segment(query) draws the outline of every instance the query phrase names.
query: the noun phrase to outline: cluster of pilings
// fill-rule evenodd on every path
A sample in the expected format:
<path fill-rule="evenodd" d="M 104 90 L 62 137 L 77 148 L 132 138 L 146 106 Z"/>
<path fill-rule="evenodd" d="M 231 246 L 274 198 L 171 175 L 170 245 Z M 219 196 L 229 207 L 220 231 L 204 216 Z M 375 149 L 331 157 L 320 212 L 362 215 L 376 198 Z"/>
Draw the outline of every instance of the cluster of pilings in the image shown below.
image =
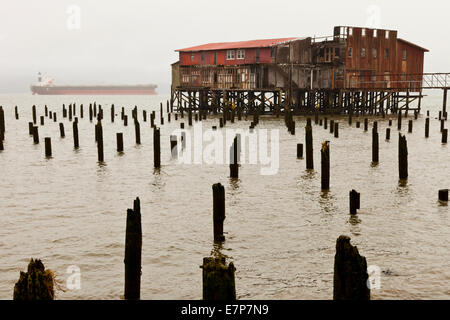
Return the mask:
<path fill-rule="evenodd" d="M 283 89 L 229 89 L 219 90 L 207 88 L 197 88 L 179 87 L 171 90 L 171 107 L 178 111 L 190 109 L 203 111 L 215 114 L 223 112 L 230 103 L 243 112 L 251 114 L 258 112 L 262 114 L 279 114 L 284 110 L 291 110 L 295 115 L 311 114 L 317 111 L 321 113 L 336 114 L 365 115 L 365 114 L 385 116 L 389 114 L 396 114 L 402 110 L 416 110 L 420 112 L 423 95 L 419 92 L 400 92 L 396 90 L 331 89 L 311 90 L 295 90 L 291 96 Z"/>
<path fill-rule="evenodd" d="M 356 247 L 351 246 L 349 237 L 340 236 L 336 245 L 334 284 L 334 299 L 367 299 L 371 296 L 367 286 L 367 265 L 364 257 L 360 256 Z M 125 249 L 125 299 L 140 299 L 140 291 L 142 236 L 140 199 L 136 198 L 133 209 L 127 210 L 127 219 Z M 234 273 L 235 269 L 233 263 L 227 264 L 223 257 L 206 257 L 203 261 L 203 299 L 236 300 Z M 222 184 L 215 184 L 213 188 L 213 235 L 216 242 L 225 242 L 223 227 L 225 217 L 225 192 Z M 89 122 L 97 121 L 95 128 L 95 138 L 97 145 L 99 162 L 105 161 L 103 147 L 103 108 L 95 103 L 89 106 Z M 330 189 L 330 176 L 331 142 L 327 140 L 321 143 L 321 189 L 325 191 Z M 166 120 L 171 121 L 171 114 L 176 120 L 183 119 L 186 112 L 188 119 L 188 126 L 192 126 L 193 119 L 200 121 L 205 120 L 209 112 L 199 109 L 189 108 L 173 114 L 173 106 L 167 102 Z M 83 119 L 83 105 L 80 105 L 78 118 L 76 104 L 70 104 L 67 110 L 64 104 L 62 118 L 67 118 L 72 124 L 74 149 L 79 148 L 78 125 L 79 119 Z M 408 152 L 406 136 L 399 133 L 398 152 L 399 180 L 408 179 Z M 314 170 L 313 147 L 313 126 L 311 118 L 307 118 L 305 131 L 306 169 Z M 241 110 L 229 100 L 219 120 L 220 127 L 224 127 L 228 121 L 234 123 L 236 115 L 239 121 L 243 115 L 247 119 L 249 113 Z M 236 136 L 230 149 L 230 178 L 239 178 L 240 148 L 240 136 Z M 160 130 L 155 123 L 156 115 L 154 110 L 150 115 L 150 125 L 153 129 L 154 165 L 158 169 L 161 165 Z M 314 111 L 314 123 L 328 130 L 328 123 L 330 132 L 335 138 L 339 138 L 339 123 L 324 117 L 316 107 Z M 372 164 L 380 163 L 379 152 L 378 122 L 374 121 L 372 129 Z M 36 106 L 32 106 L 33 122 L 29 122 L 29 133 L 33 138 L 34 143 L 39 143 L 38 117 Z M 349 193 L 350 203 L 350 214 L 355 215 L 360 207 L 360 194 L 354 190 Z M 284 113 L 286 127 L 292 135 L 296 134 L 293 110 L 286 109 Z M 140 125 L 137 106 L 131 111 L 135 129 L 135 143 L 140 145 Z M 0 150 L 4 149 L 5 131 L 4 109 L 0 106 Z M 52 122 L 45 120 L 45 116 L 57 123 L 57 113 L 50 110 L 45 106 L 45 115 L 40 117 L 40 127 Z M 170 140 L 172 157 L 178 156 L 178 137 L 171 135 Z M 446 143 L 447 129 L 444 128 L 446 118 L 442 117 L 447 112 L 441 112 L 439 119 L 441 125 L 442 143 Z M 251 131 L 259 124 L 260 108 L 251 113 L 253 120 L 250 126 Z M 124 152 L 122 132 L 116 133 L 117 152 Z M 50 137 L 45 137 L 45 156 L 52 157 Z M 402 119 L 408 117 L 408 110 L 404 114 L 397 112 L 397 128 L 402 130 Z M 439 201 L 448 202 L 448 189 L 441 189 L 439 193 Z M 429 137 L 430 118 L 428 111 L 425 126 L 425 137 Z M 123 107 L 120 115 L 124 126 L 128 126 L 128 118 Z M 164 118 L 163 106 L 161 102 L 159 117 L 160 126 L 164 125 Z M 303 144 L 297 144 L 297 158 L 303 158 Z M 352 111 L 348 116 L 349 125 L 352 125 L 355 115 L 362 115 Z M 64 122 L 59 123 L 61 139 L 65 137 Z M 111 105 L 111 123 L 115 121 L 115 108 Z M 413 120 L 408 120 L 408 132 L 413 132 Z M 147 111 L 143 109 L 142 120 L 147 123 Z M 368 118 L 364 118 L 364 131 L 368 131 Z M 390 141 L 390 128 L 386 129 L 386 140 Z M 182 132 L 181 137 L 182 149 L 185 145 L 185 136 Z M 15 118 L 19 119 L 18 107 L 15 107 Z M 180 128 L 185 129 L 185 122 L 180 122 Z M 414 114 L 414 120 L 419 116 L 417 110 Z M 360 128 L 360 122 L 356 121 L 356 127 Z M 388 126 L 392 126 L 391 118 Z"/>
<path fill-rule="evenodd" d="M 358 254 L 358 249 L 350 244 L 350 238 L 341 235 L 336 242 L 336 252 L 334 264 L 334 281 L 333 300 L 370 300 L 370 295 L 366 259 Z M 139 300 L 141 296 L 142 254 L 142 239 L 141 204 L 140 199 L 136 198 L 132 209 L 127 209 L 126 222 L 124 267 L 125 265 L 124 296 L 125 300 Z M 233 262 L 227 263 L 225 256 L 220 255 L 215 257 L 204 257 L 202 265 L 202 294 L 203 300 L 232 301 L 237 299 L 236 293 L 235 274 L 236 269 Z M 54 285 L 55 281 L 53 273 L 45 268 L 41 261 L 32 259 L 26 273 L 20 271 L 20 277 L 14 288 L 14 300 L 53 300 L 55 296 Z M 225 219 L 225 194 L 224 187 L 220 183 L 213 185 L 213 226 L 214 242 L 222 242 L 226 239 L 223 234 L 223 223 Z"/>

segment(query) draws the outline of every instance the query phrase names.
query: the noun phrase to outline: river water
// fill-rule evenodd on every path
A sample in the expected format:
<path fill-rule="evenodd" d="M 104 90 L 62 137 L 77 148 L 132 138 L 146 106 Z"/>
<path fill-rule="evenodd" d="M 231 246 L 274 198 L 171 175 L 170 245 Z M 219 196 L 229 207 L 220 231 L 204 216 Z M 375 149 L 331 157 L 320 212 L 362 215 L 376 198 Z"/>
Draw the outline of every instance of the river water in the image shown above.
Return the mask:
<path fill-rule="evenodd" d="M 80 288 L 57 290 L 57 299 L 121 299 L 124 291 L 124 253 L 126 209 L 132 207 L 134 199 L 139 195 L 141 202 L 143 239 L 141 299 L 202 299 L 202 258 L 219 251 L 236 265 L 236 291 L 239 299 L 332 299 L 335 244 L 339 235 L 348 235 L 372 268 L 379 271 L 376 288 L 371 291 L 372 299 L 450 299 L 450 214 L 448 206 L 438 202 L 438 190 L 450 187 L 450 146 L 441 144 L 440 123 L 435 119 L 442 104 L 442 92 L 433 92 L 423 100 L 422 115 L 414 123 L 414 133 L 407 134 L 407 120 L 403 119 L 402 133 L 407 135 L 409 158 L 409 178 L 406 185 L 399 185 L 397 151 L 398 136 L 397 122 L 394 117 L 390 142 L 384 140 L 388 120 L 378 119 L 380 139 L 380 164 L 371 166 L 371 130 L 356 129 L 356 116 L 351 128 L 344 117 L 334 117 L 340 124 L 340 138 L 334 138 L 325 128 L 313 124 L 315 171 L 307 173 L 305 161 L 296 159 L 296 143 L 304 143 L 305 117 L 296 117 L 296 136 L 287 132 L 282 118 L 261 117 L 257 129 L 279 130 L 279 168 L 275 175 L 261 175 L 261 164 L 242 163 L 238 182 L 229 179 L 229 167 L 225 164 L 180 164 L 170 156 L 170 134 L 185 121 L 188 132 L 187 118 L 166 122 L 161 128 L 161 171 L 153 170 L 153 137 L 149 122 L 142 122 L 142 110 L 157 110 L 156 123 L 159 124 L 159 102 L 168 100 L 168 96 L 33 96 L 29 94 L 0 95 L 0 103 L 5 111 L 6 130 L 5 151 L 0 152 L 0 299 L 12 299 L 14 285 L 32 257 L 42 259 L 46 267 L 54 271 L 62 289 L 75 278 L 67 271 L 80 268 Z M 212 185 L 218 181 L 225 186 L 226 198 L 225 242 L 220 246 L 214 245 L 212 230 Z M 44 105 L 58 113 L 58 122 L 65 122 L 66 138 L 60 139 L 58 124 L 46 118 L 44 127 L 38 127 L 41 143 L 35 146 L 27 130 L 33 103 L 38 107 L 38 115 L 43 115 Z M 88 104 L 95 101 L 105 109 L 103 125 L 105 165 L 98 165 L 93 123 L 88 120 Z M 62 104 L 74 103 L 84 105 L 84 119 L 79 119 L 80 150 L 73 150 L 71 123 L 62 117 Z M 320 147 L 323 140 L 330 140 L 331 160 L 331 189 L 325 193 L 320 191 Z M 134 144 L 134 125 L 123 126 L 119 116 L 122 105 L 131 119 L 131 109 L 136 105 L 139 109 L 142 145 Z M 348 197 L 352 188 L 361 193 L 361 209 L 356 217 L 349 216 Z M 125 153 L 119 156 L 115 149 L 116 132 L 124 132 Z M 53 158 L 45 159 L 43 138 L 52 137 Z M 425 110 L 431 111 L 430 138 L 424 139 Z M 250 117 L 248 121 L 227 123 L 226 127 L 248 129 Z M 219 123 L 217 117 L 202 121 L 203 131 Z M 117 116 L 113 125 L 109 119 L 111 102 L 115 104 Z M 14 120 L 14 108 L 17 104 L 21 119 Z"/>

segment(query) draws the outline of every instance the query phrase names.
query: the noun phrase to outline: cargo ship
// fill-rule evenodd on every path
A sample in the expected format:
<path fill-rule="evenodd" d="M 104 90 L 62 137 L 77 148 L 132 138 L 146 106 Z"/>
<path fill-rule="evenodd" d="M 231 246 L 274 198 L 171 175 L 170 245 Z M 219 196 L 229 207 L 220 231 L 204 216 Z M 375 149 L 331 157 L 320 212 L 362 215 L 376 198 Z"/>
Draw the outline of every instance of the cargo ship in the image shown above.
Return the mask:
<path fill-rule="evenodd" d="M 33 94 L 44 95 L 157 95 L 156 91 L 157 85 L 153 84 L 123 85 L 55 85 L 52 78 L 46 76 L 42 76 L 40 72 L 38 75 L 38 82 L 30 87 Z"/>

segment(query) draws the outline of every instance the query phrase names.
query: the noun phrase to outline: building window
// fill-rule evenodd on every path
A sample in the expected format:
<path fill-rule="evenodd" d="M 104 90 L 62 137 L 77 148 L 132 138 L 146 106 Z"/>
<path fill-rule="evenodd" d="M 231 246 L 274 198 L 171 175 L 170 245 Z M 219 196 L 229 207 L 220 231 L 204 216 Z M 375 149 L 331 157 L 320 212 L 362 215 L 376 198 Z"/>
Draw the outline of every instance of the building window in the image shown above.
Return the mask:
<path fill-rule="evenodd" d="M 353 51 L 351 47 L 349 48 L 348 49 L 348 57 L 352 57 L 352 55 Z"/>
<path fill-rule="evenodd" d="M 407 59 L 407 53 L 406 49 L 402 51 L 402 59 L 405 60 Z"/>
<path fill-rule="evenodd" d="M 349 36 L 353 36 L 353 28 L 349 28 L 348 30 L 348 34 Z"/>
<path fill-rule="evenodd" d="M 388 59 L 389 57 L 389 50 L 387 47 L 385 50 L 385 59 Z"/>
<path fill-rule="evenodd" d="M 190 58 L 191 61 L 194 61 L 194 53 L 191 53 Z"/>
<path fill-rule="evenodd" d="M 385 34 L 385 38 L 388 39 L 389 39 L 389 31 L 386 31 Z"/>
<path fill-rule="evenodd" d="M 365 48 L 361 48 L 361 57 L 364 57 L 362 58 L 366 57 L 366 49 Z"/>
<path fill-rule="evenodd" d="M 377 79 L 376 75 L 376 71 L 372 71 L 371 76 L 371 81 L 375 83 Z"/>
<path fill-rule="evenodd" d="M 375 48 L 372 49 L 372 54 L 373 58 L 377 58 L 377 49 Z"/>
<path fill-rule="evenodd" d="M 227 60 L 234 60 L 235 58 L 235 51 L 233 50 L 227 50 Z"/>
<path fill-rule="evenodd" d="M 335 58 L 339 58 L 340 56 L 340 48 L 334 48 L 334 54 Z"/>
<path fill-rule="evenodd" d="M 241 50 L 237 50 L 237 59 L 244 59 L 245 57 L 245 50 L 243 49 L 239 49 Z"/>
<path fill-rule="evenodd" d="M 401 80 L 404 81 L 406 81 L 406 74 L 404 71 L 401 76 Z"/>
<path fill-rule="evenodd" d="M 366 29 L 362 29 L 362 36 L 365 37 L 366 35 Z"/>
<path fill-rule="evenodd" d="M 377 36 L 377 30 L 375 30 L 377 29 L 373 30 L 373 37 L 376 38 Z"/>
<path fill-rule="evenodd" d="M 205 59 L 205 53 L 203 52 L 201 52 L 201 60 L 204 61 Z"/>

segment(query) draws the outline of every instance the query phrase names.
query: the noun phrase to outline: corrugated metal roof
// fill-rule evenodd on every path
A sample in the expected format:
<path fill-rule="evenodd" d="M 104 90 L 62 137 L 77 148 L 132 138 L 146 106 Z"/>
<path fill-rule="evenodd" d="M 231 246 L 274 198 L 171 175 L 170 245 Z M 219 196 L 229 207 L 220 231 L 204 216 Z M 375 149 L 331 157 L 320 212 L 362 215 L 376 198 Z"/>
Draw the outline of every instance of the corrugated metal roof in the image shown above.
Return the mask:
<path fill-rule="evenodd" d="M 429 50 L 420 46 L 405 40 L 400 38 L 397 38 L 397 40 L 405 43 L 411 46 L 417 47 L 418 48 L 426 52 L 429 52 Z"/>
<path fill-rule="evenodd" d="M 200 51 L 220 50 L 233 49 L 250 48 L 269 47 L 274 45 L 292 41 L 298 39 L 303 39 L 296 37 L 290 37 L 288 38 L 267 39 L 233 42 L 212 43 L 196 46 L 190 47 L 182 49 L 174 50 L 179 52 Z"/>

